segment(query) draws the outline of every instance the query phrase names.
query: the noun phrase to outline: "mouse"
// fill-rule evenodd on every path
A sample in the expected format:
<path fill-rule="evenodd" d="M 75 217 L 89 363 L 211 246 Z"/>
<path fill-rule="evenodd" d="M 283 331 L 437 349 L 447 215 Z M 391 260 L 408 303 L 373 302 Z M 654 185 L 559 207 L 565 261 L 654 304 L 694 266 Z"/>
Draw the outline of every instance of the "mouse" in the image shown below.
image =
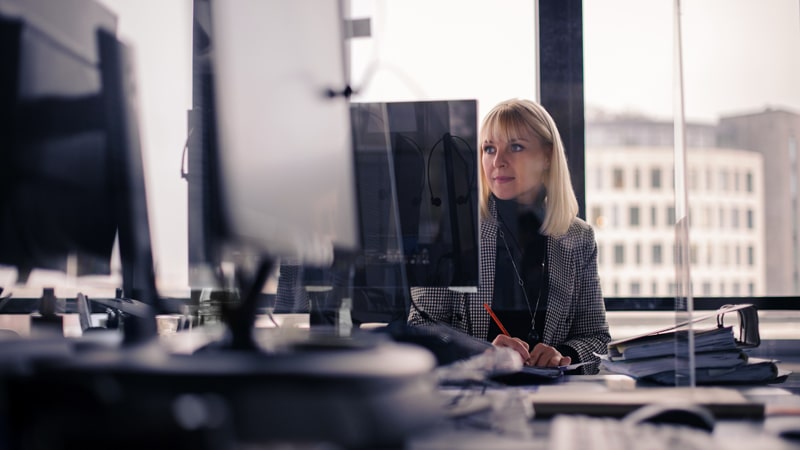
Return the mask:
<path fill-rule="evenodd" d="M 630 423 L 637 424 L 644 423 L 678 425 L 683 425 L 709 432 L 713 431 L 715 423 L 715 419 L 711 413 L 707 408 L 697 405 L 691 404 L 651 404 L 639 408 L 631 412 L 625 416 L 624 421 Z"/>

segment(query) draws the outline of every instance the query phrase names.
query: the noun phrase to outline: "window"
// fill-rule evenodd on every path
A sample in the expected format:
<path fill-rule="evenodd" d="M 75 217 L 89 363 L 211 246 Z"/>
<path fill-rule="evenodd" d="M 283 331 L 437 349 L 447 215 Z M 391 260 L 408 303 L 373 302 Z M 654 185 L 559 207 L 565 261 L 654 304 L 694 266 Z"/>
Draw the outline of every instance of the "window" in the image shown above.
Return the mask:
<path fill-rule="evenodd" d="M 713 190 L 713 180 L 712 171 L 709 167 L 706 170 L 706 178 L 705 176 L 706 184 L 706 191 L 710 191 L 709 192 Z"/>
<path fill-rule="evenodd" d="M 602 213 L 603 209 L 602 206 L 596 205 L 592 207 L 592 222 L 597 228 L 602 228 L 604 224 L 604 219 Z"/>
<path fill-rule="evenodd" d="M 754 191 L 753 186 L 753 173 L 749 171 L 748 171 L 745 176 L 745 186 L 746 190 L 748 193 L 752 193 Z"/>
<path fill-rule="evenodd" d="M 613 170 L 613 187 L 616 189 L 624 189 L 624 172 L 622 168 L 616 167 Z"/>
<path fill-rule="evenodd" d="M 634 188 L 639 189 L 640 187 L 640 170 L 638 167 L 634 169 Z"/>
<path fill-rule="evenodd" d="M 722 265 L 726 266 L 730 264 L 730 250 L 729 246 L 723 244 L 722 247 L 722 262 L 721 260 Z"/>
<path fill-rule="evenodd" d="M 706 258 L 706 262 L 708 266 L 712 265 L 714 260 L 713 255 L 713 251 L 714 247 L 712 243 L 708 243 L 707 245 Z"/>
<path fill-rule="evenodd" d="M 710 297 L 712 294 L 712 285 L 711 283 L 706 281 L 707 282 L 703 282 L 702 287 L 702 292 L 704 297 Z"/>
<path fill-rule="evenodd" d="M 653 244 L 652 249 L 652 263 L 655 265 L 661 265 L 663 261 L 662 252 L 662 245 L 660 244 Z"/>
<path fill-rule="evenodd" d="M 735 250 L 735 262 L 736 266 L 740 266 L 741 264 L 741 247 L 738 245 L 736 245 Z"/>
<path fill-rule="evenodd" d="M 729 188 L 729 174 L 727 170 L 728 169 L 722 169 L 721 168 L 719 177 L 720 181 L 720 190 L 723 192 L 727 192 Z"/>
<path fill-rule="evenodd" d="M 619 207 L 616 205 L 612 205 L 611 220 L 611 226 L 614 228 L 618 228 L 620 224 L 619 215 Z"/>
<path fill-rule="evenodd" d="M 671 226 L 675 225 L 676 221 L 675 214 L 675 207 L 673 206 L 668 206 L 666 212 L 666 224 L 667 226 Z"/>
<path fill-rule="evenodd" d="M 598 248 L 598 266 L 602 266 L 604 263 L 604 246 L 602 242 L 598 242 L 597 246 Z"/>
<path fill-rule="evenodd" d="M 740 228 L 739 227 L 739 210 L 736 208 L 732 208 L 731 211 L 731 228 L 736 229 Z"/>
<path fill-rule="evenodd" d="M 737 170 L 734 174 L 734 190 L 735 192 L 739 192 L 740 188 L 740 174 Z"/>
<path fill-rule="evenodd" d="M 614 296 L 618 296 L 620 295 L 619 282 L 615 280 L 613 283 L 613 294 Z"/>
<path fill-rule="evenodd" d="M 658 210 L 656 206 L 651 206 L 651 226 L 653 227 L 657 227 L 658 223 L 658 214 L 657 212 Z"/>
<path fill-rule="evenodd" d="M 747 261 L 748 265 L 752 267 L 753 266 L 755 265 L 755 260 L 754 247 L 751 245 L 747 247 Z"/>
<path fill-rule="evenodd" d="M 635 281 L 630 283 L 630 295 L 633 296 L 640 296 L 641 294 L 641 284 L 637 281 Z"/>
<path fill-rule="evenodd" d="M 752 209 L 748 209 L 746 214 L 747 216 L 747 228 L 752 230 L 753 228 L 754 230 L 754 213 Z"/>
<path fill-rule="evenodd" d="M 698 249 L 697 244 L 691 244 L 690 249 L 690 263 L 695 266 L 698 262 Z"/>
<path fill-rule="evenodd" d="M 662 173 L 660 168 L 652 168 L 651 171 L 651 188 L 654 189 L 660 189 L 662 185 L 661 177 Z"/>
<path fill-rule="evenodd" d="M 719 287 L 719 296 L 723 296 L 726 295 L 725 292 L 725 284 L 724 282 L 720 282 Z"/>
<path fill-rule="evenodd" d="M 625 249 L 624 244 L 615 244 L 614 249 L 614 261 L 616 265 L 623 265 L 625 262 Z"/>
<path fill-rule="evenodd" d="M 658 284 L 655 280 L 651 284 L 651 295 L 656 296 L 658 296 L 659 295 Z"/>
<path fill-rule="evenodd" d="M 631 206 L 629 209 L 629 223 L 631 227 L 639 227 L 640 223 L 640 208 L 637 206 Z"/>
<path fill-rule="evenodd" d="M 720 228 L 724 228 L 725 226 L 725 211 L 723 207 L 720 207 L 718 213 L 719 211 L 719 216 L 718 227 Z"/>
<path fill-rule="evenodd" d="M 641 244 L 636 242 L 635 247 L 635 264 L 640 265 L 642 261 L 641 258 Z"/>
<path fill-rule="evenodd" d="M 750 296 L 754 296 L 755 294 L 755 283 L 751 282 L 749 282 L 748 285 L 748 295 Z"/>
<path fill-rule="evenodd" d="M 733 296 L 739 296 L 741 295 L 740 288 L 740 283 L 738 282 L 734 282 L 732 286 L 732 291 Z"/>

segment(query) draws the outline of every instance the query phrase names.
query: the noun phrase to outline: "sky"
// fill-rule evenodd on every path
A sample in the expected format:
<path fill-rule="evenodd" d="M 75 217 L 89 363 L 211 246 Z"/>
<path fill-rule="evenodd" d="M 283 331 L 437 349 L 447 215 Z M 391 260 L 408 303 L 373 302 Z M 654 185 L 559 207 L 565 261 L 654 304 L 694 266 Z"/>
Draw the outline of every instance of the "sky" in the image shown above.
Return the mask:
<path fill-rule="evenodd" d="M 352 76 L 356 88 L 363 87 L 358 101 L 478 98 L 481 116 L 495 103 L 508 97 L 536 97 L 534 3 L 529 0 L 398 0 L 370 1 L 352 0 L 353 17 L 373 17 L 373 39 L 353 41 Z M 119 36 L 133 47 L 136 55 L 141 127 L 153 244 L 160 289 L 185 288 L 188 281 L 186 184 L 180 177 L 181 154 L 187 135 L 187 111 L 191 105 L 191 0 L 99 0 L 119 16 Z M 681 2 L 686 115 L 689 120 L 712 122 L 722 115 L 761 110 L 768 106 L 800 111 L 800 4 L 798 0 L 694 0 Z M 584 0 L 585 97 L 587 106 L 617 112 L 644 114 L 668 120 L 673 116 L 673 0 Z"/>

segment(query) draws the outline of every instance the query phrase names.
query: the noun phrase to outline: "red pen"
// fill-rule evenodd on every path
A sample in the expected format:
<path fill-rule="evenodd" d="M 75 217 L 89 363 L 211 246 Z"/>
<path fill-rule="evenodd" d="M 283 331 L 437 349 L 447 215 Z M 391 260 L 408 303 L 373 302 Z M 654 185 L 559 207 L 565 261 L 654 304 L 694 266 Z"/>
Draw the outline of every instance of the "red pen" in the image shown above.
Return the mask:
<path fill-rule="evenodd" d="M 511 336 L 505 328 L 491 308 L 488 303 L 484 303 L 483 305 L 487 312 L 488 312 L 495 323 L 504 335 L 511 337 Z"/>

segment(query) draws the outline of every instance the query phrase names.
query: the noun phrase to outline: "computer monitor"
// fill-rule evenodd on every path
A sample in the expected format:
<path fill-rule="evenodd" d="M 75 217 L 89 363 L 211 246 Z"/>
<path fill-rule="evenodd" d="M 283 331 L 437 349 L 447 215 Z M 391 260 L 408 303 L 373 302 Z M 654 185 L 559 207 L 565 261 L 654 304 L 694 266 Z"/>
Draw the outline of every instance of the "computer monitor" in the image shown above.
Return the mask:
<path fill-rule="evenodd" d="M 213 75 L 216 139 L 218 147 L 215 153 L 216 175 L 209 181 L 218 183 L 213 189 L 218 197 L 216 204 L 221 222 L 217 225 L 221 244 L 250 250 L 271 257 L 289 258 L 303 264 L 327 265 L 332 261 L 334 250 L 350 251 L 358 248 L 358 229 L 347 89 L 344 65 L 344 38 L 341 0 L 316 1 L 312 12 L 305 3 L 292 0 L 241 0 L 237 1 L 211 1 L 210 6 L 211 63 Z"/>
<path fill-rule="evenodd" d="M 135 105 L 136 91 L 129 51 L 115 38 L 116 17 L 94 2 L 82 0 L 46 7 L 34 2 L 29 10 L 19 5 L 17 17 L 4 16 L 0 21 L 4 60 L 0 84 L 3 91 L 0 122 L 0 164 L 6 173 L 0 179 L 0 263 L 18 267 L 22 280 L 34 268 L 65 270 L 68 260 L 74 255 L 78 261 L 78 274 L 109 274 L 113 244 L 118 235 L 123 274 L 123 295 L 130 300 L 119 309 L 134 301 L 136 314 L 125 323 L 125 339 L 129 344 L 155 337 L 154 309 L 158 307 L 148 221 L 146 197 Z M 68 6 L 80 7 L 81 15 L 69 10 Z"/>
<path fill-rule="evenodd" d="M 467 290 L 477 288 L 479 279 L 478 262 L 479 255 L 478 238 L 477 103 L 473 100 L 453 100 L 449 101 L 432 101 L 354 104 L 353 108 L 359 190 L 385 192 L 396 195 L 396 211 L 400 226 L 399 236 L 409 286 L 436 286 Z M 365 156 L 370 153 L 377 155 L 388 146 L 392 160 L 385 171 L 391 169 L 393 176 L 368 176 L 380 169 L 367 167 Z M 387 228 L 382 234 L 389 236 L 391 229 Z M 393 180 L 394 186 L 387 185 Z"/>

